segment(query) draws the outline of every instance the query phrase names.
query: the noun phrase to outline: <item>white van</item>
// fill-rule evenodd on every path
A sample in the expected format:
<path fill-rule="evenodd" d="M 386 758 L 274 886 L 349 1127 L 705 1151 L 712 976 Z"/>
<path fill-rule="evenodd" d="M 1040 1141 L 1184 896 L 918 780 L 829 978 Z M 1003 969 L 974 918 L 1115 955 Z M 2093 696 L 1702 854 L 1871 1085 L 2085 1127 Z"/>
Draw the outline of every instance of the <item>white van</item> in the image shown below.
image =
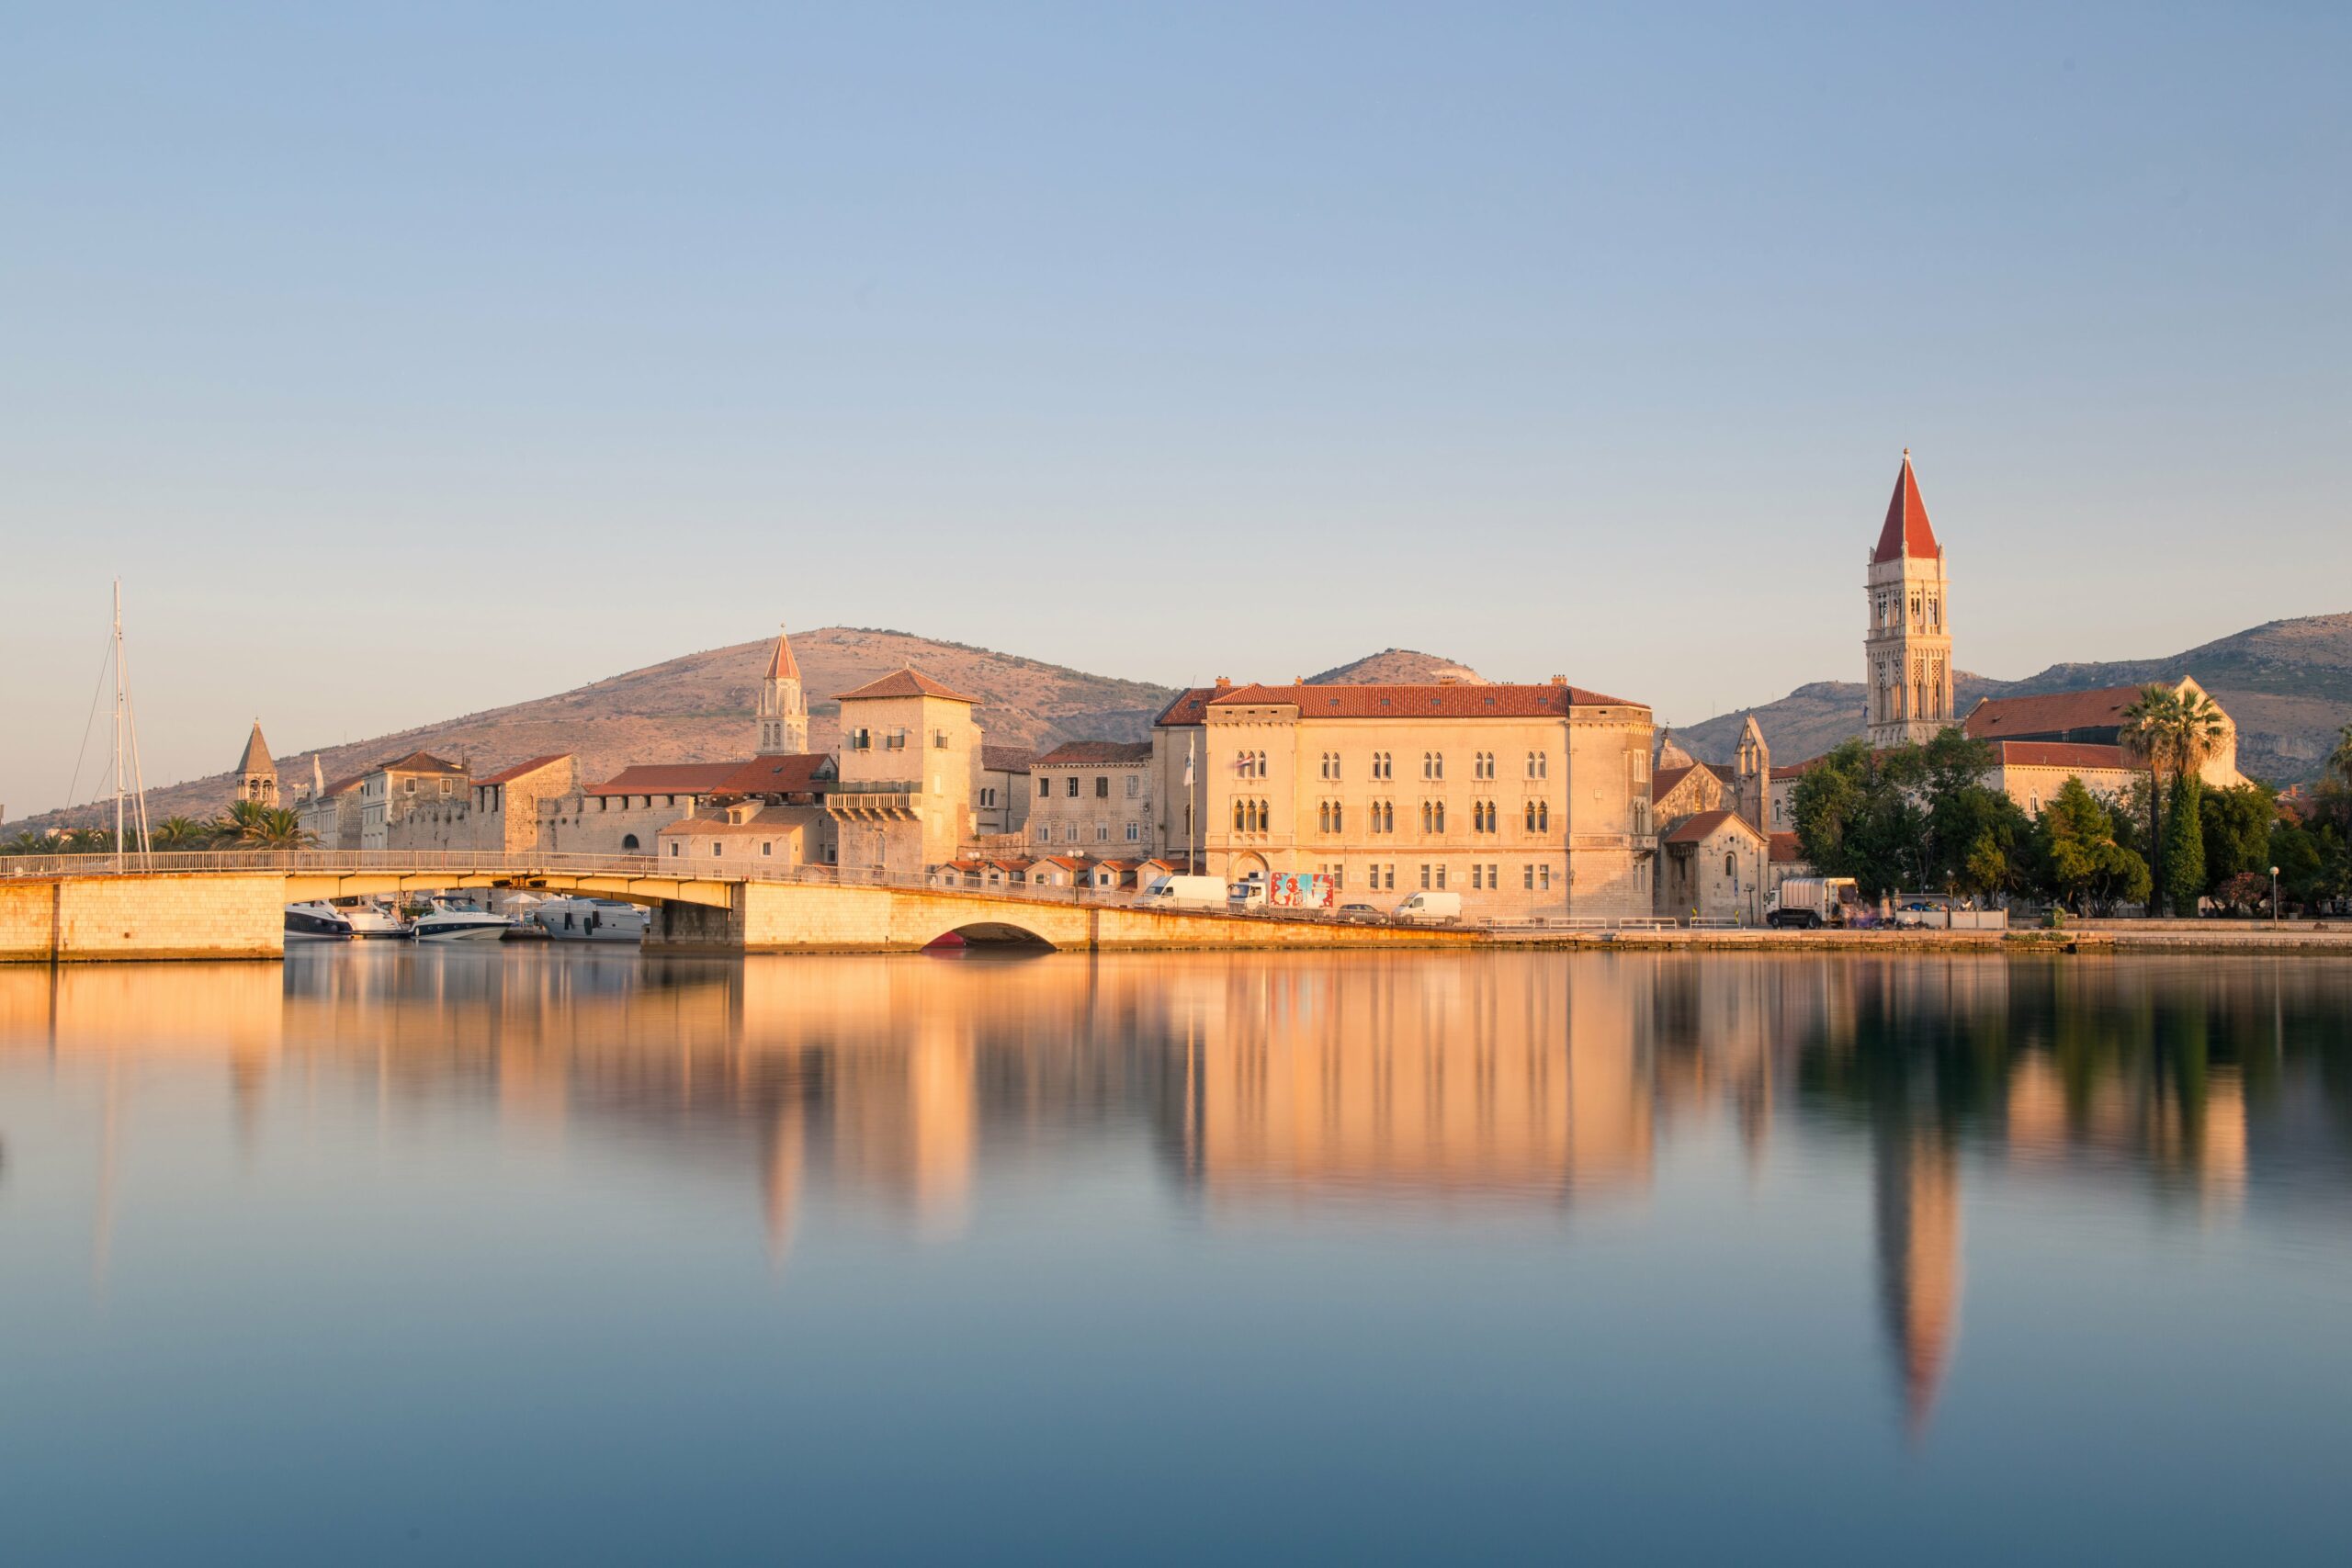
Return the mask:
<path fill-rule="evenodd" d="M 1231 883 L 1227 892 L 1227 900 L 1230 907 L 1238 909 L 1259 909 L 1266 907 L 1268 896 L 1267 883 L 1262 877 L 1254 876 Z"/>
<path fill-rule="evenodd" d="M 1459 921 L 1462 910 L 1462 897 L 1456 892 L 1419 891 L 1412 894 L 1396 907 L 1391 918 L 1398 923 Z"/>
<path fill-rule="evenodd" d="M 1227 886 L 1223 879 L 1214 876 L 1176 874 L 1155 877 L 1137 897 L 1137 904 L 1147 907 L 1207 908 L 1223 908 L 1227 903 Z"/>

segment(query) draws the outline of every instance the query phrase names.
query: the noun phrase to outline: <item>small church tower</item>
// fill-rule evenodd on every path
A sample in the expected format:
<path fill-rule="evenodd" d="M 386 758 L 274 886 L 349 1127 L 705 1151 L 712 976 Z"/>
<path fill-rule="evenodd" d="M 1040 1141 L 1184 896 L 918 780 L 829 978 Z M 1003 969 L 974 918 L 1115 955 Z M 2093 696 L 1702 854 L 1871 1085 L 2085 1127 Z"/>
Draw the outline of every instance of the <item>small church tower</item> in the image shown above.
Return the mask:
<path fill-rule="evenodd" d="M 1945 556 L 1930 525 L 1905 447 L 1897 483 L 1866 574 L 1869 617 L 1865 646 L 1867 736 L 1873 749 L 1925 742 L 1954 721 Z"/>
<path fill-rule="evenodd" d="M 781 629 L 763 680 L 757 701 L 757 756 L 803 755 L 808 751 L 808 716 L 801 678 L 786 635 Z"/>
<path fill-rule="evenodd" d="M 1770 765 L 1770 751 L 1758 721 L 1752 712 L 1746 718 L 1736 752 L 1733 807 L 1759 834 L 1772 831 L 1768 823 Z"/>
<path fill-rule="evenodd" d="M 279 804 L 278 774 L 256 718 L 254 724 L 238 766 L 239 781 L 237 798 L 273 807 Z"/>

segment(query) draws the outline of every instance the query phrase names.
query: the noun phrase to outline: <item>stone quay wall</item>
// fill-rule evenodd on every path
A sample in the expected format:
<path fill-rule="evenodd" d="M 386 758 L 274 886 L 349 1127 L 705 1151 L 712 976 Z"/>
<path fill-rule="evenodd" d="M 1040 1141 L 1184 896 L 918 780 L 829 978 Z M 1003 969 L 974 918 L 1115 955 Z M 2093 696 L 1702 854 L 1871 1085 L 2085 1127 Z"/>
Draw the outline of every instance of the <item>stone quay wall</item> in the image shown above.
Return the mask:
<path fill-rule="evenodd" d="M 283 954 L 285 877 L 277 873 L 8 878 L 0 881 L 0 962 L 64 963 L 114 960 L 277 958 Z"/>

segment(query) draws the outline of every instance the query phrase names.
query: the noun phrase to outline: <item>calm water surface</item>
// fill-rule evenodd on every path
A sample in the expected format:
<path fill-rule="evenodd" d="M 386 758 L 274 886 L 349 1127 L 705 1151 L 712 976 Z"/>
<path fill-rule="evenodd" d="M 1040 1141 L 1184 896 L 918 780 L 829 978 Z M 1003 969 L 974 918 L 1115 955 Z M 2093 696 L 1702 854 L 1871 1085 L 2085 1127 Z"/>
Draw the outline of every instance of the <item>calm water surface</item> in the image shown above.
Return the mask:
<path fill-rule="evenodd" d="M 2343 1562 L 2352 1401 L 2352 965 L 2310 961 L 1338 955 L 662 962 L 615 952 L 366 946 L 309 950 L 270 965 L 0 969 L 0 1553 L 8 1562 L 1345 1560 Z"/>

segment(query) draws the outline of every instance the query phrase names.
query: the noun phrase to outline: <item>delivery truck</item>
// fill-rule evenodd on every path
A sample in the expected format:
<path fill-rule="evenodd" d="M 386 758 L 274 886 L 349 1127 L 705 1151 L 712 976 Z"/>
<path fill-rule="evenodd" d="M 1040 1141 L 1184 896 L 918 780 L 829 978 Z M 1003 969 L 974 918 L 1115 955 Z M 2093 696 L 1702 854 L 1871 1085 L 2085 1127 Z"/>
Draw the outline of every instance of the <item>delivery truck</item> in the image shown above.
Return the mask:
<path fill-rule="evenodd" d="M 1849 923 L 1849 906 L 1860 906 L 1859 884 L 1848 877 L 1791 877 L 1782 881 L 1766 910 L 1766 924 L 1777 928 L 1814 929 L 1825 926 L 1843 926 Z"/>
<path fill-rule="evenodd" d="M 1266 905 L 1273 908 L 1329 911 L 1336 908 L 1336 887 L 1333 877 L 1323 874 L 1273 873 L 1267 879 Z"/>
<path fill-rule="evenodd" d="M 1227 904 L 1227 888 L 1224 879 L 1216 876 L 1172 874 L 1154 878 L 1136 899 L 1141 906 L 1169 908 L 1182 908 L 1223 909 Z"/>
<path fill-rule="evenodd" d="M 1416 891 L 1396 906 L 1392 914 L 1392 919 L 1398 923 L 1432 923 L 1459 921 L 1464 903 L 1460 893 L 1433 891 Z"/>

